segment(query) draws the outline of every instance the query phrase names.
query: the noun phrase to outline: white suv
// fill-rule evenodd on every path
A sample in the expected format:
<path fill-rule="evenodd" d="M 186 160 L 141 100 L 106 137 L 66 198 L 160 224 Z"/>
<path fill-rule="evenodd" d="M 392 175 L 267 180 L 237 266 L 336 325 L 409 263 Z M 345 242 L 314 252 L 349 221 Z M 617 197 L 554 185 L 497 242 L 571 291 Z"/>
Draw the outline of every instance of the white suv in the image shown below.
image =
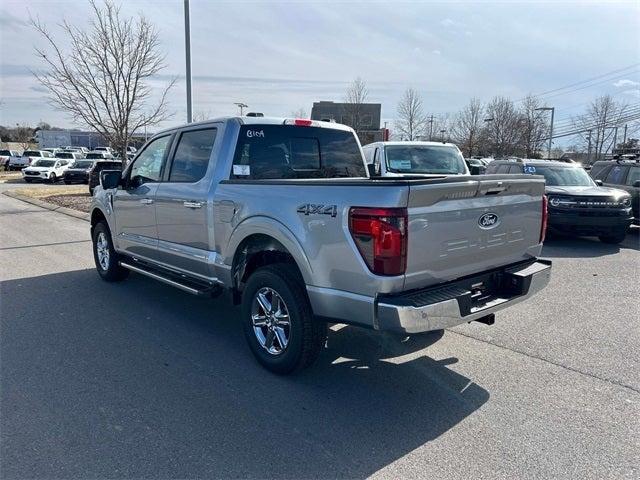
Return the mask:
<path fill-rule="evenodd" d="M 28 167 L 22 170 L 23 177 L 26 183 L 30 183 L 35 180 L 42 180 L 54 183 L 62 178 L 65 172 L 69 167 L 70 162 L 68 160 L 60 159 L 44 159 L 44 158 L 36 161 Z"/>

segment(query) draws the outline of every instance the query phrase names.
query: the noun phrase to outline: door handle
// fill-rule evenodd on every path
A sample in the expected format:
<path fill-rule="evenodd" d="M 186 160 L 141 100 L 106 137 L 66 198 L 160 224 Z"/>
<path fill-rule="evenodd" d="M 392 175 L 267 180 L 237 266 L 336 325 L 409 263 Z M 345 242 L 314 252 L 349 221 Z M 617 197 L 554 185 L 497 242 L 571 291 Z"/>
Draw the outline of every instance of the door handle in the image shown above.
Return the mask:
<path fill-rule="evenodd" d="M 144 205 L 150 205 L 154 203 L 153 199 L 148 198 L 144 198 L 140 200 L 140 203 Z"/>
<path fill-rule="evenodd" d="M 183 201 L 183 206 L 189 208 L 193 209 L 197 209 L 202 207 L 202 203 L 201 202 L 187 201 Z"/>

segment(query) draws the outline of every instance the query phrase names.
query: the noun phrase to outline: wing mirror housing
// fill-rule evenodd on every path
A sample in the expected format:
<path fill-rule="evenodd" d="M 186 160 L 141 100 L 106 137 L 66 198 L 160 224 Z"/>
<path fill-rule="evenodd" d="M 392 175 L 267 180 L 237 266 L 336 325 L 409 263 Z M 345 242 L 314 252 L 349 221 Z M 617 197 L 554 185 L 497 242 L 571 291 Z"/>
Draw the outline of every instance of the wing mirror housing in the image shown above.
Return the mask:
<path fill-rule="evenodd" d="M 121 178 L 122 172 L 118 170 L 103 170 L 100 174 L 100 181 L 101 185 L 104 190 L 112 189 L 116 188 L 122 184 Z"/>
<path fill-rule="evenodd" d="M 603 181 L 599 179 L 598 179 L 596 180 L 595 181 L 596 185 L 601 186 L 603 186 Z"/>
<path fill-rule="evenodd" d="M 379 176 L 377 172 L 374 164 L 367 164 L 367 166 L 368 172 L 370 177 L 375 177 Z"/>
<path fill-rule="evenodd" d="M 638 188 L 640 188 L 640 180 L 636 180 L 633 184 L 633 187 Z"/>

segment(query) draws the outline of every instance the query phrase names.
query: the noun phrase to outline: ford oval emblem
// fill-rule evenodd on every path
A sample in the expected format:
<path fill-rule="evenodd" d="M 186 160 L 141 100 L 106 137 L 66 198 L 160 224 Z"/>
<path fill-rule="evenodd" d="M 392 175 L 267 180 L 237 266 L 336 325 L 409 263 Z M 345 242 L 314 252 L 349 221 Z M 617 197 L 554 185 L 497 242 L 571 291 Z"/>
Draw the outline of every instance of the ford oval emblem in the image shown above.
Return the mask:
<path fill-rule="evenodd" d="M 489 212 L 482 215 L 478 220 L 478 224 L 480 228 L 485 229 L 490 229 L 494 228 L 498 226 L 500 222 L 500 220 L 497 214 Z"/>

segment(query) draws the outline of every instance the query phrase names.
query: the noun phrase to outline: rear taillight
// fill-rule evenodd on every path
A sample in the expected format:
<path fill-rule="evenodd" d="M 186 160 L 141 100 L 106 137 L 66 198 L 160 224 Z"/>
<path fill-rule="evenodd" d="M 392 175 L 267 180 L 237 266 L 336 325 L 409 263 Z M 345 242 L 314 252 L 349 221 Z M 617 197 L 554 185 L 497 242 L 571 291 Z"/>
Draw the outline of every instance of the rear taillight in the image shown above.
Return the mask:
<path fill-rule="evenodd" d="M 546 234 L 547 227 L 548 221 L 548 199 L 546 195 L 543 195 L 542 200 L 542 220 L 540 234 L 540 243 L 544 242 Z"/>
<path fill-rule="evenodd" d="M 350 232 L 358 249 L 369 269 L 374 273 L 380 275 L 399 275 L 404 274 L 406 268 L 407 250 L 407 208 L 377 208 L 355 207 L 350 209 L 349 216 L 349 226 Z"/>

